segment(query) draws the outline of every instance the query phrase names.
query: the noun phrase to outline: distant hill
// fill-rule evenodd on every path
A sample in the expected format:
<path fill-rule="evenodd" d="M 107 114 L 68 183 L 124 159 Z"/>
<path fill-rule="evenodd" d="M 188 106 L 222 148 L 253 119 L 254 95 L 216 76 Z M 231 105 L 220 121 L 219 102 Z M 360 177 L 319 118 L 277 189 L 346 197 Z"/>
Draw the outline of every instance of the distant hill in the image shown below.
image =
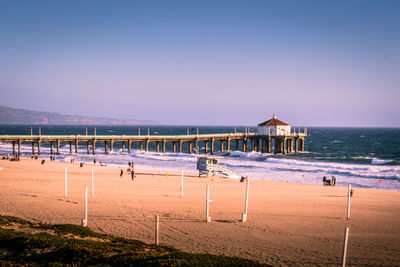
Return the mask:
<path fill-rule="evenodd" d="M 64 115 L 62 114 L 50 112 L 42 112 L 26 110 L 0 106 L 0 124 L 54 124 L 77 125 L 156 125 L 160 123 L 153 121 L 131 119 L 127 120 L 123 119 L 103 118 L 83 116 Z"/>

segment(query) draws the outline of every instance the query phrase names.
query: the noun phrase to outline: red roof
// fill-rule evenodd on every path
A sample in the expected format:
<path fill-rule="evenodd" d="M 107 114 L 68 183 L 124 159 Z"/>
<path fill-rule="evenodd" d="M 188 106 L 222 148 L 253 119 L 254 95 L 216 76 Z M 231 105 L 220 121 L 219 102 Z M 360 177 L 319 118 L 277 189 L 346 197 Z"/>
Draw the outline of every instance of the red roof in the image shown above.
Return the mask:
<path fill-rule="evenodd" d="M 275 115 L 273 118 L 267 121 L 263 122 L 257 125 L 260 126 L 271 126 L 284 125 L 288 125 L 288 126 L 290 125 L 280 120 L 276 119 Z"/>

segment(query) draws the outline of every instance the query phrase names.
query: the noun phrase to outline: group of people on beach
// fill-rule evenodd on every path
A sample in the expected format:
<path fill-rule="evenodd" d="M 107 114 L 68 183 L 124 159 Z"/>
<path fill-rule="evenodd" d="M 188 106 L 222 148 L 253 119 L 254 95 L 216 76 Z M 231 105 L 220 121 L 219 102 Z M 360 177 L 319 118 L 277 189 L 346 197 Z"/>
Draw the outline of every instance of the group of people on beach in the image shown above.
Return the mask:
<path fill-rule="evenodd" d="M 5 160 L 16 161 L 20 161 L 20 155 L 18 154 L 16 154 L 12 157 L 9 156 L 9 154 L 6 155 L 8 156 L 4 156 L 0 159 Z"/>
<path fill-rule="evenodd" d="M 336 184 L 336 178 L 335 176 L 331 176 L 331 179 L 328 179 L 325 175 L 323 178 L 323 185 L 326 186 L 326 185 L 331 186 L 335 186 Z"/>
<path fill-rule="evenodd" d="M 101 161 L 99 161 L 100 166 L 106 166 L 106 164 L 105 164 Z M 95 164 L 96 166 L 96 161 L 97 163 L 96 159 L 93 159 L 94 166 Z"/>
<path fill-rule="evenodd" d="M 134 162 L 128 162 L 128 166 L 129 166 L 127 170 L 129 173 L 130 171 L 132 181 L 134 181 L 135 176 L 136 177 L 134 169 Z M 120 171 L 120 177 L 122 178 L 124 172 L 122 168 Z"/>

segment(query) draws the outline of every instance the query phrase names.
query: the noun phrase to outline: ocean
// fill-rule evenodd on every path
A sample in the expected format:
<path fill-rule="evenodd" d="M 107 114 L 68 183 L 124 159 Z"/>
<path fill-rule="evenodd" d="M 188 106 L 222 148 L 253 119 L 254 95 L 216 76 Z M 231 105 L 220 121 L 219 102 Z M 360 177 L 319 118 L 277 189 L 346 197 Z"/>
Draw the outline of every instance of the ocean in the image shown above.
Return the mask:
<path fill-rule="evenodd" d="M 276 155 L 267 153 L 234 151 L 235 142 L 231 142 L 231 152 L 215 153 L 220 157 L 219 162 L 225 165 L 242 176 L 247 176 L 251 179 L 268 180 L 313 184 L 322 184 L 322 176 L 336 176 L 338 186 L 350 184 L 355 187 L 395 190 L 400 190 L 400 128 L 343 128 L 311 127 L 308 131 L 308 137 L 305 143 L 305 152 L 296 154 Z M 96 143 L 96 155 L 86 154 L 86 144 L 82 142 L 79 146 L 79 155 L 69 154 L 69 143 L 61 143 L 61 154 L 56 156 L 57 160 L 68 162 L 73 158 L 78 162 L 93 162 L 94 157 L 99 162 L 100 160 L 109 165 L 127 167 L 128 162 L 134 161 L 137 169 L 156 169 L 162 171 L 182 171 L 197 174 L 196 165 L 198 155 L 183 153 L 172 153 L 171 144 L 167 143 L 166 149 L 167 153 L 156 153 L 155 143 L 150 143 L 150 152 L 139 151 L 139 143 L 134 143 L 132 153 L 122 152 L 121 142 L 114 142 L 114 151 L 110 154 L 104 154 L 104 144 L 100 142 Z M 38 135 L 40 126 L 42 135 L 85 135 L 87 130 L 89 135 L 93 134 L 96 127 L 96 135 L 137 135 L 140 129 L 141 135 L 147 135 L 148 131 L 152 135 L 170 135 L 191 134 L 224 133 L 241 132 L 245 131 L 245 127 L 211 126 L 83 126 L 43 125 L 32 127 L 33 134 Z M 0 135 L 31 135 L 31 125 L 0 125 Z M 0 155 L 12 154 L 12 143 L 0 143 Z M 41 154 L 39 158 L 48 159 L 50 155 L 50 144 L 45 142 L 41 146 Z M 32 147 L 30 143 L 23 143 L 22 148 L 22 156 L 30 158 Z M 204 149 L 204 142 L 199 142 L 200 154 Z M 187 145 L 184 141 L 182 151 L 187 151 Z M 257 127 L 250 127 L 250 131 L 257 132 Z M 219 148 L 218 142 L 215 147 Z"/>

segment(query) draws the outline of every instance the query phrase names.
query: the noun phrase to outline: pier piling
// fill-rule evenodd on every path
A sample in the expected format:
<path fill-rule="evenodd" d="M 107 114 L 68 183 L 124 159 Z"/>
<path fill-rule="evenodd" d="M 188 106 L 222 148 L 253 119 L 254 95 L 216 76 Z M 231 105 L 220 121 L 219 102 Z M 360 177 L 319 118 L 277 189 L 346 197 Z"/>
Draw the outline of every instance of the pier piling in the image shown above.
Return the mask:
<path fill-rule="evenodd" d="M 172 144 L 172 149 L 173 153 L 176 153 L 176 141 L 173 141 Z"/>
<path fill-rule="evenodd" d="M 79 142 L 77 138 L 75 141 L 75 153 L 78 154 L 78 142 Z"/>
<path fill-rule="evenodd" d="M 188 153 L 191 154 L 192 152 L 193 146 L 191 141 L 189 141 L 188 144 Z"/>

